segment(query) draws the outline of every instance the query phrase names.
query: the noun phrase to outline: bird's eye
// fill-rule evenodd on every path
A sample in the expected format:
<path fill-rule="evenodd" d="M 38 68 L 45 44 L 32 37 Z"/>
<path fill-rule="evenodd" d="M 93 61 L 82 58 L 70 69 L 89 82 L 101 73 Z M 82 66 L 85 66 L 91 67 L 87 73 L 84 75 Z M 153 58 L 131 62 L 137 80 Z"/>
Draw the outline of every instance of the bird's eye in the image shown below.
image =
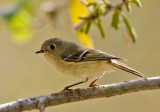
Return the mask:
<path fill-rule="evenodd" d="M 54 45 L 50 45 L 50 49 L 53 50 L 55 49 L 55 46 Z"/>

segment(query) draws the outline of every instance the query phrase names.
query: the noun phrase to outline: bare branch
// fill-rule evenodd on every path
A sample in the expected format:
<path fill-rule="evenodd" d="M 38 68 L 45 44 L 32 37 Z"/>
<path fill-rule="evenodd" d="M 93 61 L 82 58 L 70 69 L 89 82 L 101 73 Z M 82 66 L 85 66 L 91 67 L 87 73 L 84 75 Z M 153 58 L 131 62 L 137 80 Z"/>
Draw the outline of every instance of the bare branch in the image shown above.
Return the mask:
<path fill-rule="evenodd" d="M 55 93 L 54 93 L 47 95 L 33 97 L 29 98 L 19 99 L 17 101 L 9 102 L 11 103 L 1 104 L 0 107 L 0 112 L 16 112 L 23 111 L 27 110 L 38 109 L 42 112 L 44 112 L 44 108 L 46 107 L 58 105 L 66 103 L 81 101 L 91 99 L 107 97 L 110 97 L 123 94 L 135 92 L 147 90 L 160 89 L 160 77 L 150 77 L 152 78 L 144 79 L 140 79 L 123 82 L 113 84 L 105 85 L 94 87 L 87 88 L 75 89 L 72 91 L 66 91 Z"/>

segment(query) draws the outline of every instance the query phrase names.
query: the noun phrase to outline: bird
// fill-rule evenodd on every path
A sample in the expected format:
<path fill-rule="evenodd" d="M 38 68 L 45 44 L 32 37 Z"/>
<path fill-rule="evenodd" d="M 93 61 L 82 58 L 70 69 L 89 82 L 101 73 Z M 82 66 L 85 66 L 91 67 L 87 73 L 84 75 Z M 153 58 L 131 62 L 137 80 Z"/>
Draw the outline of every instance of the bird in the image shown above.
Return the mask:
<path fill-rule="evenodd" d="M 83 45 L 68 41 L 61 38 L 52 38 L 45 41 L 44 42 L 41 46 L 41 50 L 35 52 L 36 54 L 43 53 L 47 60 L 51 63 L 60 71 L 64 74 L 67 75 L 79 78 L 81 81 L 70 85 L 65 87 L 63 90 L 65 91 L 70 90 L 69 88 L 73 87 L 73 86 L 87 82 L 88 80 L 92 80 L 91 84 L 88 86 L 91 87 L 98 86 L 94 83 L 106 73 L 104 72 L 111 72 L 117 70 L 115 69 L 119 69 L 128 72 L 132 74 L 140 77 L 145 78 L 146 75 L 131 68 L 127 66 L 127 65 L 120 62 L 120 61 L 125 59 L 118 57 L 117 57 L 99 50 L 93 49 L 95 48 L 90 48 Z"/>

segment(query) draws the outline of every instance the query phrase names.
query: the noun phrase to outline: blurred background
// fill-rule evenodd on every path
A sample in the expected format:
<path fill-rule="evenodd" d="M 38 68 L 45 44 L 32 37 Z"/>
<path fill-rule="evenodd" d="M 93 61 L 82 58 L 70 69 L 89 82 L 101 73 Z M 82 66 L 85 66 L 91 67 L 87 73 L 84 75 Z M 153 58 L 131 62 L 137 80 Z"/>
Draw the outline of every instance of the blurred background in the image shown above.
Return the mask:
<path fill-rule="evenodd" d="M 0 104 L 10 102 L 18 99 L 48 94 L 61 91 L 66 86 L 79 81 L 80 80 L 64 75 L 58 71 L 40 54 L 35 54 L 35 51 L 40 50 L 41 45 L 44 41 L 53 37 L 59 37 L 73 42 L 80 43 L 75 32 L 74 32 L 69 9 L 68 4 L 72 1 L 62 0 L 40 0 L 34 1 L 28 0 L 26 3 L 26 0 L 0 0 Z M 160 13 L 159 15 L 160 7 L 159 8 L 160 0 L 141 0 L 143 7 L 139 8 L 132 6 L 132 13 L 125 12 L 128 19 L 137 32 L 138 37 L 136 45 L 131 42 L 128 47 L 123 40 L 120 32 L 110 27 L 111 19 L 113 12 L 102 18 L 103 26 L 106 33 L 106 38 L 102 39 L 98 30 L 94 25 L 91 28 L 89 35 L 92 39 L 95 48 L 114 55 L 129 60 L 124 62 L 131 67 L 145 74 L 149 77 L 159 76 L 160 58 Z M 71 103 L 46 108 L 46 112 L 83 112 L 89 112 L 87 111 L 96 112 L 136 112 L 159 112 L 160 110 L 159 106 L 160 94 L 160 90 L 149 90 L 151 91 L 146 91 L 122 95 L 109 98 L 103 98 Z M 97 84 L 102 85 L 137 79 L 138 77 L 128 73 L 118 70 L 115 72 L 104 75 L 101 79 L 97 81 Z M 89 87 L 90 82 L 74 87 L 75 88 Z M 120 2 L 116 0 L 111 0 L 111 2 Z M 32 112 L 38 112 L 38 110 L 32 110 Z M 50 13 L 50 11 L 55 11 L 55 13 Z"/>

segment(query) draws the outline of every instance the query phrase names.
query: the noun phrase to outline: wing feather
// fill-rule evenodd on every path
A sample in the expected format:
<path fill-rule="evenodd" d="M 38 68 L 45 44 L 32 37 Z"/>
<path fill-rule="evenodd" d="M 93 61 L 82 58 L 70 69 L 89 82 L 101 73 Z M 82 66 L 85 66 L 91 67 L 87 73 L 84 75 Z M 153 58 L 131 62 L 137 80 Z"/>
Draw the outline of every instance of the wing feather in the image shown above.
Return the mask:
<path fill-rule="evenodd" d="M 62 59 L 69 62 L 84 62 L 89 61 L 104 60 L 109 60 L 113 59 L 118 60 L 124 60 L 122 58 L 116 57 L 112 55 L 108 54 L 98 50 L 90 49 L 91 50 L 81 51 L 80 51 L 76 53 L 74 53 Z"/>

